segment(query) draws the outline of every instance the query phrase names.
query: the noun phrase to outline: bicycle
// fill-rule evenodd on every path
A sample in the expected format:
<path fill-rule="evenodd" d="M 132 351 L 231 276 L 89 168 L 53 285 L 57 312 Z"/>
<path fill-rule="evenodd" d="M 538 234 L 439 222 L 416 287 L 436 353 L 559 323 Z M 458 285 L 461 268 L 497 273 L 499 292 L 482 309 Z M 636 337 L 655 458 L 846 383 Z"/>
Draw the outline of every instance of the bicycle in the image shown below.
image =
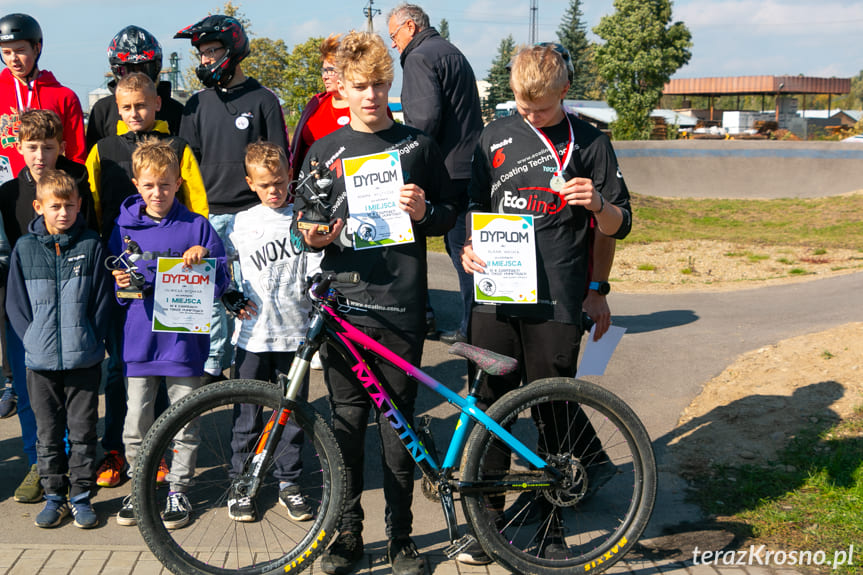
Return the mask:
<path fill-rule="evenodd" d="M 306 290 L 314 306 L 310 326 L 288 374 L 275 384 L 234 379 L 200 388 L 168 409 L 147 433 L 134 479 L 133 494 L 139 528 L 150 550 L 172 572 L 186 575 L 291 573 L 310 566 L 334 535 L 342 507 L 345 476 L 341 456 L 330 426 L 310 405 L 297 399 L 297 392 L 315 352 L 325 340 L 353 366 L 357 379 L 396 430 L 422 472 L 424 493 L 440 500 L 451 544 L 445 551 L 451 559 L 476 539 L 492 559 L 519 574 L 598 573 L 623 557 L 635 543 L 646 526 L 654 504 L 657 480 L 654 456 L 648 434 L 634 412 L 618 397 L 598 385 L 575 379 L 555 378 L 537 381 L 509 392 L 484 412 L 477 408 L 474 393 L 486 373 L 498 376 L 518 368 L 516 360 L 465 344 L 454 344 L 449 351 L 478 364 L 469 394 L 463 397 L 371 339 L 344 318 L 333 282 L 357 282 L 356 274 L 326 274 Z M 377 377 L 362 358 L 373 353 L 409 375 L 461 411 L 442 463 L 427 425 L 415 428 L 403 418 Z M 196 417 L 200 419 L 202 441 L 195 481 L 188 495 L 193 507 L 194 521 L 183 529 L 170 531 L 162 524 L 156 478 L 160 455 L 168 451 L 174 435 Z M 316 510 L 312 521 L 296 522 L 272 508 L 279 487 L 267 478 L 284 424 L 292 416 L 305 433 L 303 493 Z M 236 403 L 256 403 L 269 420 L 240 476 L 231 478 L 230 435 L 232 406 Z M 255 524 L 230 521 L 225 502 L 231 493 L 251 494 L 265 510 Z M 472 534 L 460 534 L 454 501 L 457 493 Z"/>

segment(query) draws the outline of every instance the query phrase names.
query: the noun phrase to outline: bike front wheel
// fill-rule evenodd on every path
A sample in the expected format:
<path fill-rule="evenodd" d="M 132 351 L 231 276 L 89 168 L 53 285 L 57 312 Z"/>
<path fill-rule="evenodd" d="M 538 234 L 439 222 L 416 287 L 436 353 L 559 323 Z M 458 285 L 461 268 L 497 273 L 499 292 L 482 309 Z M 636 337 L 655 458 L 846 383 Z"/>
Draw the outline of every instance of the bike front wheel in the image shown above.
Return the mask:
<path fill-rule="evenodd" d="M 251 443 L 268 431 L 266 424 L 272 414 L 281 412 L 282 398 L 278 385 L 259 381 L 234 380 L 204 386 L 171 406 L 154 424 L 144 439 L 134 473 L 133 498 L 138 526 L 150 550 L 171 572 L 183 575 L 261 575 L 271 573 L 297 572 L 310 565 L 326 547 L 335 530 L 342 506 L 345 480 L 342 458 L 331 430 L 321 416 L 306 402 L 297 403 L 289 416 L 302 431 L 299 449 L 302 471 L 299 480 L 300 492 L 311 509 L 311 520 L 292 519 L 287 503 L 279 497 L 279 481 L 272 476 L 281 450 L 296 449 L 297 439 L 292 449 L 282 440 L 277 446 L 275 456 L 262 463 L 259 490 L 252 502 L 253 512 L 239 521 L 228 515 L 228 499 L 236 496 L 237 457 L 232 448 L 235 406 L 242 404 L 257 410 L 263 429 L 253 431 Z M 186 494 L 191 507 L 191 523 L 172 531 L 166 527 L 161 515 L 168 490 L 157 485 L 156 478 L 162 455 L 172 452 L 174 438 L 190 425 L 199 425 L 197 463 L 191 476 Z M 253 451 L 240 466 L 246 470 L 260 463 L 252 461 Z M 169 461 L 171 472 L 168 478 L 183 474 L 176 463 Z"/>
<path fill-rule="evenodd" d="M 656 466 L 649 436 L 637 416 L 622 400 L 604 388 L 584 381 L 566 378 L 550 378 L 531 383 L 505 395 L 487 410 L 488 415 L 560 473 L 561 479 L 552 487 L 540 487 L 549 483 L 550 473 L 535 469 L 482 426 L 477 425 L 468 439 L 462 465 L 462 480 L 467 484 L 486 484 L 486 492 L 463 492 L 461 504 L 477 539 L 489 556 L 517 573 L 551 574 L 601 572 L 624 556 L 641 535 L 652 512 L 656 491 Z M 506 487 L 492 487 L 495 481 Z"/>

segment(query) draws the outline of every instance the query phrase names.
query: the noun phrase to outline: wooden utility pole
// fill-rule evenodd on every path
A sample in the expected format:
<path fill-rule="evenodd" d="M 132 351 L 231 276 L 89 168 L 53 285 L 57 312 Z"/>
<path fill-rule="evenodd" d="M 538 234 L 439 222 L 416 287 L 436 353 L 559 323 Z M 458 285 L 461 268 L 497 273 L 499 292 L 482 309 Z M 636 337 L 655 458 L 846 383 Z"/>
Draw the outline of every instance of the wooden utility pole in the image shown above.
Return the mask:
<path fill-rule="evenodd" d="M 373 21 L 373 17 L 381 13 L 380 9 L 373 8 L 374 0 L 369 0 L 367 6 L 364 7 L 363 12 L 367 19 L 367 30 L 370 34 L 374 32 Z"/>

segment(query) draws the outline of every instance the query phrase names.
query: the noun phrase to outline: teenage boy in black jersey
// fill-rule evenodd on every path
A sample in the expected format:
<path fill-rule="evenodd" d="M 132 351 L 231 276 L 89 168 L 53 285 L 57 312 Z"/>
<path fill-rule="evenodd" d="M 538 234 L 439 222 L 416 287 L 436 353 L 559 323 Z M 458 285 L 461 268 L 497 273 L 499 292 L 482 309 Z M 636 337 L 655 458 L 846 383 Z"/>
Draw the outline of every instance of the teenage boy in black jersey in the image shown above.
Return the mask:
<path fill-rule="evenodd" d="M 611 318 L 605 298 L 615 239 L 623 239 L 632 228 L 629 195 L 608 137 L 563 110 L 562 101 L 569 88 L 566 61 L 552 45 L 538 45 L 521 50 L 513 60 L 510 81 L 519 114 L 493 121 L 482 132 L 473 159 L 468 218 L 471 212 L 529 214 L 534 217 L 537 252 L 537 304 L 474 305 L 471 320 L 470 343 L 518 359 L 522 371 L 508 376 L 490 376 L 477 401 L 483 409 L 518 385 L 547 377 L 574 377 L 582 332 L 581 315 L 584 308 L 597 322 L 597 339 L 606 331 Z M 607 473 L 613 470 L 588 423 L 586 429 L 571 451 L 584 460 L 590 474 L 592 468 Z M 462 263 L 467 273 L 483 272 L 485 263 L 475 254 L 469 237 L 462 252 Z M 460 562 L 479 564 L 491 562 L 476 544 L 457 557 Z M 549 547 L 541 550 L 548 558 L 567 551 Z M 587 265 L 592 250 L 594 263 Z M 466 224 L 470 236 L 470 218 Z"/>
<path fill-rule="evenodd" d="M 379 35 L 353 31 L 343 38 L 335 58 L 340 91 L 350 104 L 351 123 L 315 142 L 308 151 L 298 180 L 303 181 L 314 163 L 328 167 L 334 183 L 324 199 L 332 207 L 326 216 L 335 222 L 329 234 L 318 234 L 316 228 L 300 230 L 305 244 L 313 250 L 325 250 L 321 268 L 326 271 L 359 271 L 361 280 L 358 286 L 339 286 L 347 301 L 351 322 L 406 360 L 417 365 L 421 359 L 425 333 L 426 269 L 426 236 L 444 234 L 455 223 L 455 202 L 443 158 L 436 144 L 421 131 L 394 122 L 387 114 L 388 93 L 393 79 L 393 60 Z M 322 557 L 321 570 L 330 574 L 349 574 L 364 555 L 361 533 L 364 514 L 359 500 L 363 489 L 364 437 L 371 405 L 367 394 L 358 386 L 350 365 L 338 354 L 324 347 L 321 352 L 331 404 L 335 431 L 347 467 L 347 499 L 340 526 L 340 535 Z M 404 181 L 397 206 L 410 216 L 415 242 L 355 251 L 354 236 L 349 214 L 343 160 L 397 149 Z M 389 558 L 395 575 L 418 575 L 425 572 L 424 563 L 409 536 L 412 528 L 411 508 L 415 465 L 386 418 L 377 418 L 381 439 Z M 418 384 L 401 373 L 369 356 L 371 367 L 378 373 L 407 421 L 412 421 Z M 294 207 L 302 215 L 307 203 L 298 196 Z"/>

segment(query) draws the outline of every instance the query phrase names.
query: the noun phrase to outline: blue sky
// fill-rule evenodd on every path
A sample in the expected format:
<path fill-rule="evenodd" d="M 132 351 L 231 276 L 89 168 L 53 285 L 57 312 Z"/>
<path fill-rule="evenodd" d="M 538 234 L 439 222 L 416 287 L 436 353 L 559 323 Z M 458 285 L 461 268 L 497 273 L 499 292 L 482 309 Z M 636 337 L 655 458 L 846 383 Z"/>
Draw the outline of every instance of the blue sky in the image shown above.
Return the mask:
<path fill-rule="evenodd" d="M 860 31 L 863 27 L 863 0 L 675 0 L 674 20 L 683 20 L 692 32 L 694 43 L 692 59 L 674 77 L 801 74 L 815 76 L 851 77 L 863 69 L 863 51 L 860 47 Z M 173 51 L 179 52 L 184 69 L 188 64 L 189 42 L 172 39 L 176 31 L 203 18 L 210 11 L 218 11 L 224 2 L 191 0 L 145 0 L 141 2 L 45 0 L 15 1 L 0 0 L 0 13 L 24 11 L 38 19 L 45 35 L 45 50 L 39 65 L 55 73 L 59 80 L 77 92 L 86 110 L 86 93 L 103 85 L 108 68 L 106 50 L 111 37 L 125 25 L 135 24 L 150 30 L 161 41 L 166 57 Z M 529 40 L 529 0 L 438 0 L 422 3 L 435 26 L 445 17 L 450 25 L 451 39 L 468 57 L 478 78 L 485 76 L 502 38 L 511 33 L 518 44 Z M 290 47 L 311 37 L 364 28 L 363 8 L 368 0 L 333 0 L 325 3 L 290 0 L 235 0 L 252 23 L 254 35 L 283 39 Z M 539 40 L 553 40 L 568 1 L 538 0 Z M 613 12 L 613 0 L 583 0 L 582 7 L 587 28 L 593 28 L 602 16 Z M 375 30 L 386 36 L 386 13 L 397 4 L 395 0 L 375 0 L 375 7 L 383 13 L 374 18 Z M 400 91 L 401 71 L 397 65 L 395 96 Z"/>

